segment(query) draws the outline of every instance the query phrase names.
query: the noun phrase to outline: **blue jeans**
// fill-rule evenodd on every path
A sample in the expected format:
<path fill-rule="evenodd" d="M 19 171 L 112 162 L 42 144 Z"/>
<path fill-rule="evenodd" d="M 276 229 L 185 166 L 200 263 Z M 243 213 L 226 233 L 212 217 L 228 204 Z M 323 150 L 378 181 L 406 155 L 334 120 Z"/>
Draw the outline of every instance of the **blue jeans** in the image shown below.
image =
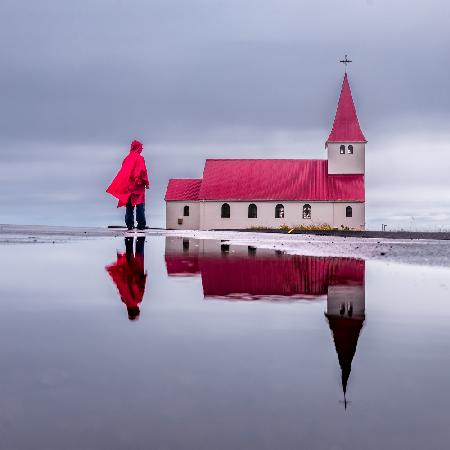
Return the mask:
<path fill-rule="evenodd" d="M 146 227 L 145 208 L 145 203 L 136 205 L 136 216 L 137 226 L 139 229 L 143 229 Z M 126 206 L 125 223 L 128 228 L 134 228 L 134 211 L 135 207 L 131 203 L 130 198 Z"/>

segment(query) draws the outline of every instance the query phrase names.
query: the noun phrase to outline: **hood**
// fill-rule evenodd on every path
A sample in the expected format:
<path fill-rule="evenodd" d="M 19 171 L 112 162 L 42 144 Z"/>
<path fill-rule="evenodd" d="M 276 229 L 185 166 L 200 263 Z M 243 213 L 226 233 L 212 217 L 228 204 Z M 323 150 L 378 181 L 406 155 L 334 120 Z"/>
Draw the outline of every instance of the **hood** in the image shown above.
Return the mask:
<path fill-rule="evenodd" d="M 131 144 L 130 151 L 131 152 L 135 152 L 140 154 L 142 152 L 143 148 L 143 146 L 141 142 L 137 140 L 133 140 Z"/>

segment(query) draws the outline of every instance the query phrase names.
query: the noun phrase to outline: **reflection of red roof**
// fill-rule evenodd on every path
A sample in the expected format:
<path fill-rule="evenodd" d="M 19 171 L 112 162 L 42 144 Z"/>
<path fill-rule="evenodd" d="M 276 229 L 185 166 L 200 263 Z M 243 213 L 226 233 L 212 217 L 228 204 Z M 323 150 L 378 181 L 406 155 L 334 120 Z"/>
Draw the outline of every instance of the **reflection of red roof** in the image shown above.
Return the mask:
<path fill-rule="evenodd" d="M 320 201 L 332 201 L 343 200 L 364 201 L 364 175 L 328 175 L 328 161 L 324 160 L 270 159 L 226 159 L 222 160 L 208 159 L 205 165 L 199 196 L 199 200 L 268 200 L 285 201 L 289 200 Z"/>
<path fill-rule="evenodd" d="M 365 260 L 360 260 L 348 258 L 332 258 L 333 263 L 329 265 L 330 269 L 329 274 L 329 285 L 345 285 L 356 286 L 354 285 L 362 286 L 364 285 L 365 267 Z"/>
<path fill-rule="evenodd" d="M 249 257 L 228 255 L 206 256 L 186 255 L 181 254 L 166 254 L 165 258 L 168 276 L 190 276 L 201 273 L 204 293 L 204 297 L 256 298 L 272 296 L 295 297 L 301 297 L 305 298 L 326 295 L 329 285 L 363 285 L 365 261 L 348 258 L 322 258 L 316 257 L 283 255 L 270 257 Z"/>
<path fill-rule="evenodd" d="M 328 138 L 327 143 L 332 142 L 367 142 L 367 141 L 361 130 L 356 111 L 352 97 L 347 74 L 345 74 L 336 113 L 332 129 Z"/>
<path fill-rule="evenodd" d="M 243 296 L 255 297 L 272 296 L 286 296 L 315 297 L 327 294 L 327 265 L 325 260 L 321 258 L 301 257 L 282 257 L 276 258 L 246 258 L 242 257 L 208 258 L 202 258 L 200 263 L 204 293 L 205 297 L 218 296 L 236 297 Z"/>
<path fill-rule="evenodd" d="M 165 200 L 169 200 L 192 201 L 198 200 L 198 196 L 200 188 L 202 181 L 201 179 L 170 179 L 166 191 Z"/>
<path fill-rule="evenodd" d="M 178 255 L 167 255 L 167 253 L 165 257 L 167 272 L 169 276 L 192 276 L 200 273 L 198 258 L 197 256 L 192 256 L 180 254 Z"/>

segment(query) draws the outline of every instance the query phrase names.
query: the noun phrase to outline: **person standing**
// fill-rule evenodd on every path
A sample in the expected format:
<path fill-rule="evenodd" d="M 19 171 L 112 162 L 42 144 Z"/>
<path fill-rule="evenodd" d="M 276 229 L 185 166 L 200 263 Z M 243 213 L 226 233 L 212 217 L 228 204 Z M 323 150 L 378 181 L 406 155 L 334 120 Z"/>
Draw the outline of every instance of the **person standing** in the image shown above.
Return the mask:
<path fill-rule="evenodd" d="M 135 139 L 131 144 L 130 151 L 123 161 L 120 169 L 116 176 L 106 191 L 118 199 L 118 207 L 126 206 L 125 222 L 128 230 L 132 230 L 135 224 L 134 217 L 134 211 L 136 207 L 136 212 L 137 230 L 143 230 L 146 228 L 145 207 L 145 190 L 149 188 L 149 181 L 144 157 L 142 156 L 143 144 Z"/>

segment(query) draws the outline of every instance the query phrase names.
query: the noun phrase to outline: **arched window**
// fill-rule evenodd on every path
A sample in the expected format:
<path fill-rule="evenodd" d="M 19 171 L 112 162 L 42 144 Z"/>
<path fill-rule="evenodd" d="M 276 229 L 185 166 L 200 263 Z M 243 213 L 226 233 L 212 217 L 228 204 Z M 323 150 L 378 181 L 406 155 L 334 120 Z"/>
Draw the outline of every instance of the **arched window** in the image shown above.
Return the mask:
<path fill-rule="evenodd" d="M 277 204 L 275 208 L 275 218 L 284 218 L 284 206 L 281 204 Z"/>
<path fill-rule="evenodd" d="M 311 205 L 307 204 L 306 203 L 303 207 L 303 211 L 302 215 L 303 219 L 311 219 Z"/>
<path fill-rule="evenodd" d="M 221 207 L 221 218 L 230 218 L 230 205 L 227 203 L 223 203 Z"/>
<path fill-rule="evenodd" d="M 352 208 L 351 206 L 347 206 L 346 209 L 346 217 L 352 217 Z"/>
<path fill-rule="evenodd" d="M 257 218 L 257 206 L 254 204 L 250 204 L 248 207 L 248 218 Z"/>
<path fill-rule="evenodd" d="M 187 238 L 183 239 L 183 251 L 189 251 L 189 239 L 185 239 Z"/>
<path fill-rule="evenodd" d="M 185 216 L 189 216 L 189 207 L 187 204 L 185 207 L 184 205 L 183 211 L 183 215 Z"/>
<path fill-rule="evenodd" d="M 341 145 L 340 148 L 340 154 L 345 154 L 345 145 Z"/>
<path fill-rule="evenodd" d="M 348 145 L 348 154 L 353 154 L 353 145 Z"/>

